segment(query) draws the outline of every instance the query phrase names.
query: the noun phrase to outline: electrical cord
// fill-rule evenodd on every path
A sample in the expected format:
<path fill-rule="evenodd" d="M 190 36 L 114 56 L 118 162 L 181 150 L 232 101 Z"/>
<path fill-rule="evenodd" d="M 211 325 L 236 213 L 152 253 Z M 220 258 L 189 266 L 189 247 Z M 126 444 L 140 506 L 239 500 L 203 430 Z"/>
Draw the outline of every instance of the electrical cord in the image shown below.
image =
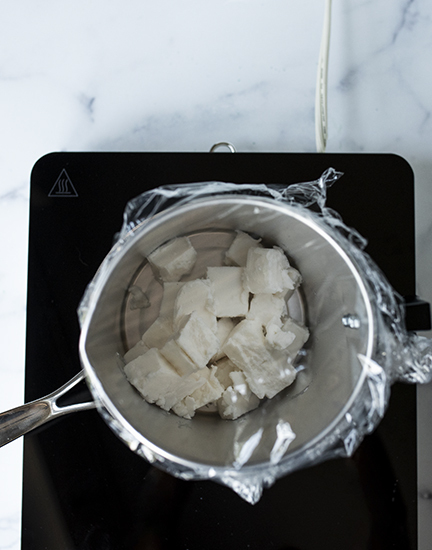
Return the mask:
<path fill-rule="evenodd" d="M 326 148 L 328 132 L 327 103 L 327 88 L 328 66 L 329 50 L 331 23 L 331 0 L 326 0 L 325 5 L 324 22 L 320 50 L 318 66 L 315 103 L 315 131 L 317 152 L 325 152 Z"/>

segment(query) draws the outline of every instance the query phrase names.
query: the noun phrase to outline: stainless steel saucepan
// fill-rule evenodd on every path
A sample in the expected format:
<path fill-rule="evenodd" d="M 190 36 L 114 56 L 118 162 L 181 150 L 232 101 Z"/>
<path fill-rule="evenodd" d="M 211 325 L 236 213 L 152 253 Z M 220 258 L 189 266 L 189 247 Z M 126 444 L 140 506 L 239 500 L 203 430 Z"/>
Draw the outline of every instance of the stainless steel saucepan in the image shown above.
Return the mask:
<path fill-rule="evenodd" d="M 375 305 L 363 273 L 355 261 L 319 219 L 304 209 L 267 198 L 239 195 L 223 195 L 195 199 L 186 204 L 171 207 L 137 226 L 112 249 L 89 288 L 87 304 L 83 315 L 79 351 L 83 370 L 74 379 L 52 395 L 0 415 L 0 446 L 57 416 L 70 412 L 95 407 L 115 433 L 134 451 L 163 469 L 186 479 L 208 478 L 223 479 L 240 475 L 262 476 L 276 468 L 285 473 L 306 459 L 312 463 L 324 457 L 339 436 L 341 424 L 351 417 L 354 426 L 367 414 L 365 362 L 373 356 L 375 343 Z M 156 281 L 146 260 L 147 255 L 165 242 L 179 235 L 189 235 L 200 254 L 203 264 L 219 258 L 237 229 L 260 236 L 266 244 L 280 246 L 303 275 L 303 284 L 290 305 L 307 325 L 311 335 L 298 366 L 298 375 L 294 385 L 238 420 L 224 420 L 213 414 L 199 413 L 191 420 L 186 420 L 145 402 L 124 376 L 122 357 L 156 317 L 162 286 Z M 56 399 L 84 377 L 95 401 L 61 408 Z M 149 296 L 152 306 L 146 309 L 130 308 L 130 285 L 139 285 Z M 283 429 L 290 427 L 295 438 L 283 439 Z"/>

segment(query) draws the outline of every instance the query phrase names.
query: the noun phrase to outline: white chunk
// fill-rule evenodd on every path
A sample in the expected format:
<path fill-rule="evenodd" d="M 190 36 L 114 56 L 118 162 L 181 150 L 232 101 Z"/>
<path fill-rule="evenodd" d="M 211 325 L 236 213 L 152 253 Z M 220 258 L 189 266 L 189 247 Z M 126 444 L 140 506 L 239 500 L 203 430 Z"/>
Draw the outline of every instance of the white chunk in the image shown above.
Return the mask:
<path fill-rule="evenodd" d="M 209 267 L 207 270 L 207 276 L 210 281 L 213 297 L 213 311 L 217 317 L 238 317 L 245 316 L 248 311 L 249 301 L 249 292 L 243 288 L 242 277 L 244 268 L 227 266 L 225 267 Z"/>
<path fill-rule="evenodd" d="M 287 348 L 291 344 L 292 344 L 296 337 L 293 332 L 281 329 L 280 326 L 274 323 L 269 323 L 266 327 L 266 334 L 265 338 L 267 343 L 271 347 L 278 350 L 283 350 Z"/>
<path fill-rule="evenodd" d="M 264 363 L 270 359 L 270 354 L 266 347 L 262 327 L 260 322 L 256 320 L 243 320 L 233 329 L 223 347 L 223 351 L 232 362 L 241 370 L 245 372 L 248 382 L 253 378 L 253 372 L 261 373 L 261 368 Z M 265 393 L 259 384 L 259 379 L 255 384 L 253 379 L 249 385 L 252 390 L 258 397 L 263 398 Z"/>
<path fill-rule="evenodd" d="M 173 407 L 173 411 L 180 416 L 183 416 L 187 418 L 192 418 L 196 410 L 219 399 L 223 392 L 223 388 L 215 375 L 215 368 L 204 368 L 194 374 L 200 376 L 203 383 L 189 395 L 176 405 Z"/>
<path fill-rule="evenodd" d="M 220 383 L 225 390 L 234 383 L 229 375 L 233 372 L 240 372 L 239 368 L 226 356 L 222 359 L 215 365 L 216 369 L 215 374 Z"/>
<path fill-rule="evenodd" d="M 246 233 L 238 231 L 236 236 L 234 240 L 225 255 L 225 264 L 230 265 L 235 265 L 243 267 L 246 266 L 247 256 L 248 252 L 250 248 L 261 247 L 260 240 L 256 240 Z"/>
<path fill-rule="evenodd" d="M 243 320 L 233 329 L 222 348 L 222 350 L 231 361 L 241 370 L 247 371 L 252 370 L 260 365 L 269 357 L 269 353 L 265 346 L 263 330 L 260 322 L 256 320 Z"/>
<path fill-rule="evenodd" d="M 217 329 L 217 318 L 212 310 L 213 306 L 213 297 L 209 280 L 199 279 L 184 283 L 179 291 L 175 300 L 173 317 L 174 321 L 174 330 L 178 330 L 185 318 L 194 312 L 197 313 L 210 329 L 215 333 Z"/>
<path fill-rule="evenodd" d="M 177 403 L 173 407 L 173 412 L 179 416 L 187 419 L 191 419 L 195 414 L 195 400 L 190 396 L 186 396 L 185 398 Z"/>
<path fill-rule="evenodd" d="M 149 350 L 148 346 L 146 346 L 142 340 L 139 340 L 137 344 L 131 348 L 125 353 L 124 358 L 125 363 L 128 363 L 134 359 L 145 353 Z"/>
<path fill-rule="evenodd" d="M 156 348 L 160 349 L 172 335 L 173 329 L 171 320 L 165 317 L 158 317 L 142 336 L 142 340 L 144 344 L 149 348 Z"/>
<path fill-rule="evenodd" d="M 157 272 L 162 280 L 170 282 L 175 281 L 179 281 L 182 276 L 191 272 L 196 262 L 197 254 L 188 237 L 180 237 L 172 240 L 158 248 L 148 256 L 148 260 L 152 266 Z"/>
<path fill-rule="evenodd" d="M 292 343 L 285 349 L 293 360 L 297 355 L 300 350 L 304 345 L 308 339 L 310 334 L 308 328 L 301 325 L 293 320 L 294 319 L 289 318 L 285 322 L 283 326 L 283 331 L 293 333 L 295 336 Z"/>
<path fill-rule="evenodd" d="M 185 283 L 182 282 L 163 282 L 163 294 L 160 307 L 159 316 L 173 319 L 173 316 L 175 300 L 179 291 Z"/>
<path fill-rule="evenodd" d="M 166 405 L 175 412 L 176 407 L 188 397 L 192 396 L 200 388 L 207 383 L 206 377 L 202 375 L 201 370 L 200 370 L 185 376 L 181 376 L 180 380 L 176 386 L 170 388 L 166 396 Z"/>
<path fill-rule="evenodd" d="M 259 406 L 260 400 L 250 389 L 243 372 L 234 372 L 231 373 L 232 385 L 226 389 L 217 403 L 220 416 L 225 419 L 235 419 L 252 410 Z"/>
<path fill-rule="evenodd" d="M 216 334 L 220 343 L 220 347 L 217 353 L 212 357 L 212 361 L 216 362 L 224 357 L 224 353 L 222 352 L 222 348 L 231 331 L 235 327 L 235 322 L 231 318 L 227 317 L 223 317 L 217 320 L 217 327 Z"/>
<path fill-rule="evenodd" d="M 198 370 L 199 367 L 195 364 L 192 360 L 183 350 L 174 339 L 169 339 L 160 350 L 161 353 L 165 358 L 175 369 L 180 375 L 187 375 Z"/>
<path fill-rule="evenodd" d="M 215 374 L 215 366 L 210 368 L 206 368 L 199 372 L 201 376 L 205 378 L 205 383 L 193 392 L 191 396 L 195 401 L 196 407 L 197 409 L 217 400 L 222 395 L 223 389 Z"/>
<path fill-rule="evenodd" d="M 222 396 L 217 402 L 219 415 L 224 419 L 234 420 L 246 413 L 258 407 L 260 400 L 256 395 L 251 392 L 249 400 L 247 399 L 237 393 L 232 387 L 228 387 L 224 392 Z"/>
<path fill-rule="evenodd" d="M 229 374 L 232 381 L 232 385 L 235 391 L 237 391 L 241 395 L 245 397 L 249 395 L 251 392 L 243 372 L 239 371 L 233 371 Z"/>
<path fill-rule="evenodd" d="M 260 321 L 263 326 L 265 326 L 271 322 L 272 322 L 281 326 L 282 322 L 281 318 L 287 315 L 287 308 L 286 303 L 283 297 L 271 294 L 255 294 L 251 301 L 249 311 L 245 318 L 253 320 L 255 319 Z"/>
<path fill-rule="evenodd" d="M 183 326 L 179 330 L 174 339 L 177 343 L 199 368 L 205 367 L 210 360 L 219 350 L 219 340 L 215 334 L 206 324 L 197 313 L 193 312 L 184 322 Z"/>
<path fill-rule="evenodd" d="M 272 397 L 281 390 L 294 381 L 295 373 L 288 364 L 286 355 L 284 361 L 280 361 L 279 357 L 269 351 L 266 346 L 261 323 L 256 320 L 243 320 L 232 331 L 223 348 L 224 352 L 239 369 L 243 371 L 250 388 L 260 399 L 264 397 Z"/>
<path fill-rule="evenodd" d="M 267 398 L 271 399 L 281 391 L 293 383 L 297 375 L 296 371 L 293 367 L 290 359 L 284 351 L 273 350 L 270 354 L 270 360 L 266 362 L 262 365 L 261 373 L 255 373 L 255 381 L 262 379 L 264 380 L 264 393 Z M 249 385 L 251 380 L 247 377 Z"/>
<path fill-rule="evenodd" d="M 269 249 L 261 248 L 253 248 L 248 251 L 247 263 L 244 272 L 244 277 L 243 282 L 245 288 L 254 294 L 273 294 L 296 288 L 294 282 L 289 275 L 289 270 L 290 266 L 288 260 L 282 250 L 278 248 Z"/>
<path fill-rule="evenodd" d="M 149 349 L 149 351 L 133 360 L 125 366 L 125 373 L 129 381 L 142 395 L 149 403 L 155 403 L 163 409 L 168 410 L 171 408 L 167 403 L 167 396 L 176 386 L 180 381 L 180 377 L 174 369 L 165 359 L 156 348 Z"/>
<path fill-rule="evenodd" d="M 154 403 L 163 409 L 168 411 L 187 396 L 192 394 L 204 384 L 206 383 L 206 378 L 197 373 L 193 373 L 187 376 L 180 376 L 166 359 L 162 355 L 159 350 L 154 348 L 132 361 L 125 366 L 125 373 L 129 382 L 133 385 L 149 403 Z"/>

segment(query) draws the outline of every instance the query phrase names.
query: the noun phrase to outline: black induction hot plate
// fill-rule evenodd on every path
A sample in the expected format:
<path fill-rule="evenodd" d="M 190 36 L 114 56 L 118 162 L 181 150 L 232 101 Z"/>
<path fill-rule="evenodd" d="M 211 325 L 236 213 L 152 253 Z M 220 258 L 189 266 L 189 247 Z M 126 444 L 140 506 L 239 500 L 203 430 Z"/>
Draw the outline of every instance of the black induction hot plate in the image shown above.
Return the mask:
<path fill-rule="evenodd" d="M 135 550 L 141 549 L 218 550 L 244 549 L 309 550 L 417 549 L 417 488 L 416 395 L 414 386 L 395 384 L 387 414 L 377 431 L 366 438 L 353 457 L 337 459 L 287 476 L 265 491 L 261 500 L 252 507 L 229 489 L 212 482 L 186 482 L 161 472 L 130 451 L 107 427 L 95 410 L 67 416 L 25 436 L 22 535 L 22 550 L 96 549 Z M 317 179 L 330 166 L 345 174 L 328 192 L 328 206 L 338 211 L 348 225 L 355 227 L 369 242 L 367 250 L 402 297 L 415 297 L 414 197 L 413 172 L 405 160 L 395 155 L 374 154 L 194 153 L 53 153 L 36 162 L 31 177 L 27 338 L 25 389 L 27 402 L 57 389 L 79 371 L 77 306 L 88 282 L 107 253 L 122 222 L 123 208 L 129 199 L 153 187 L 165 184 L 216 180 L 233 182 L 289 184 Z"/>

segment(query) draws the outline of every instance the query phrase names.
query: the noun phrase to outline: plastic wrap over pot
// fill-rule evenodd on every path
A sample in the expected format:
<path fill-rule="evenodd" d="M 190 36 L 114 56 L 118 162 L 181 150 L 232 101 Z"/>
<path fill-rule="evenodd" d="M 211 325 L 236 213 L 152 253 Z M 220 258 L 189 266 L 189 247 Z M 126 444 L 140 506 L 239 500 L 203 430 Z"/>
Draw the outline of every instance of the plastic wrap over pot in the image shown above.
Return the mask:
<path fill-rule="evenodd" d="M 366 242 L 356 231 L 345 226 L 339 215 L 326 206 L 326 189 L 342 175 L 330 168 L 316 181 L 288 186 L 210 182 L 164 186 L 144 193 L 130 202 L 125 209 L 123 225 L 114 245 L 87 289 L 78 310 L 82 329 L 80 345 L 81 359 L 100 413 L 119 437 L 134 451 L 156 466 L 180 478 L 189 480 L 210 479 L 230 487 L 251 504 L 258 501 L 264 488 L 272 485 L 279 477 L 330 458 L 352 455 L 366 434 L 374 430 L 385 412 L 392 382 L 426 383 L 431 379 L 432 350 L 430 340 L 406 332 L 402 301 L 364 250 Z M 171 238 L 188 235 L 203 255 L 215 253 L 221 257 L 238 230 L 257 236 L 268 246 L 279 246 L 302 275 L 303 283 L 289 305 L 311 333 L 295 364 L 297 374 L 295 382 L 271 399 L 264 399 L 258 408 L 234 420 L 223 420 L 215 413 L 198 413 L 191 419 L 185 419 L 145 401 L 125 378 L 123 357 L 158 316 L 162 287 L 147 260 L 148 255 Z"/>

